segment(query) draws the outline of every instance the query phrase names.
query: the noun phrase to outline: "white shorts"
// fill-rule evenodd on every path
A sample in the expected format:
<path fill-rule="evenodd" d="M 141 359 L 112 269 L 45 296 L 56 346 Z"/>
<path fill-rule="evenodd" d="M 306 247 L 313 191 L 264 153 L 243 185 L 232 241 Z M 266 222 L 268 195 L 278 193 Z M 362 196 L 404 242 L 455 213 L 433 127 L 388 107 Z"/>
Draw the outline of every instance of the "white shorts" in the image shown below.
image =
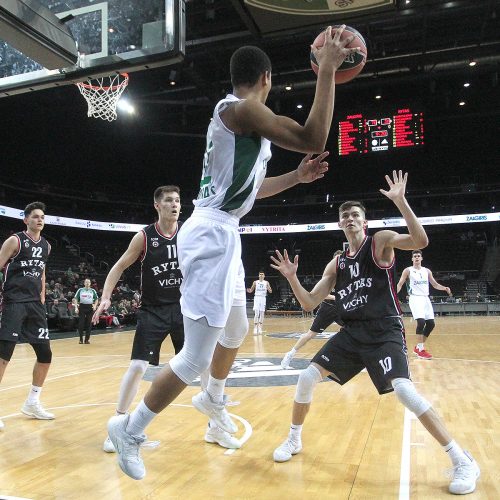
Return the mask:
<path fill-rule="evenodd" d="M 266 297 L 264 296 L 254 296 L 254 301 L 253 310 L 256 311 L 265 311 L 266 309 Z"/>
<path fill-rule="evenodd" d="M 238 230 L 239 218 L 216 209 L 196 207 L 190 218 L 182 225 L 177 238 L 179 264 L 183 277 L 180 302 L 182 314 L 194 320 L 206 317 L 208 324 L 213 327 L 224 328 L 232 306 L 245 306 L 246 301 L 244 268 L 241 259 L 241 242 Z"/>
<path fill-rule="evenodd" d="M 428 296 L 424 296 L 410 295 L 409 300 L 409 305 L 412 313 L 413 319 L 417 319 L 422 318 L 426 320 L 434 319 L 434 312 L 430 300 Z"/>

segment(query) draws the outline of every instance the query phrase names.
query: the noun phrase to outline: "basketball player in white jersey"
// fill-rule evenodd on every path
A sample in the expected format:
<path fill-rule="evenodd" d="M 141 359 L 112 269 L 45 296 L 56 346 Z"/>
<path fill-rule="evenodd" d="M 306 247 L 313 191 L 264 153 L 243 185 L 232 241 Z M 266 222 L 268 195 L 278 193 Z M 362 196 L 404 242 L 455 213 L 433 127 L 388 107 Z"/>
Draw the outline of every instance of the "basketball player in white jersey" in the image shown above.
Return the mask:
<path fill-rule="evenodd" d="M 253 282 L 251 287 L 246 289 L 248 293 L 252 293 L 255 291 L 253 308 L 254 312 L 254 334 L 262 334 L 262 327 L 265 314 L 267 293 L 272 293 L 272 289 L 269 283 L 265 278 L 264 272 L 259 272 L 259 279 Z"/>
<path fill-rule="evenodd" d="M 233 92 L 216 105 L 208 130 L 199 195 L 193 213 L 180 230 L 178 239 L 179 261 L 183 277 L 181 289 L 181 306 L 184 319 L 185 341 L 183 349 L 158 374 L 144 398 L 131 414 L 112 417 L 108 423 L 109 435 L 117 451 L 119 465 L 126 474 L 135 479 L 141 479 L 146 475 L 140 452 L 140 445 L 145 439 L 144 431 L 148 424 L 186 388 L 194 379 L 211 366 L 207 390 L 193 397 L 193 406 L 210 417 L 225 431 L 233 433 L 238 430 L 225 409 L 224 389 L 227 376 L 248 329 L 243 265 L 241 259 L 241 242 L 238 230 L 240 218 L 250 211 L 256 199 L 272 196 L 300 183 L 308 183 L 324 176 L 329 164 L 323 161 L 329 153 L 324 151 L 332 120 L 335 89 L 335 72 L 347 56 L 360 48 L 346 48 L 353 38 L 340 39 L 344 25 L 332 34 L 331 26 L 326 29 L 326 43 L 319 49 L 312 49 L 320 63 L 315 97 L 304 126 L 287 117 L 275 115 L 265 104 L 271 88 L 271 63 L 267 55 L 257 47 L 248 46 L 239 48 L 231 57 L 230 69 Z M 280 176 L 266 178 L 267 164 L 271 157 L 271 141 L 282 148 L 308 154 L 296 169 Z M 320 155 L 312 159 L 314 152 Z"/>
<path fill-rule="evenodd" d="M 418 342 L 413 351 L 415 355 L 422 359 L 432 359 L 432 355 L 425 349 L 425 343 L 435 326 L 434 313 L 429 297 L 429 283 L 437 290 L 446 291 L 449 296 L 453 295 L 450 288 L 437 283 L 429 269 L 422 266 L 423 259 L 421 250 L 413 250 L 412 257 L 413 266 L 405 268 L 397 285 L 398 294 L 406 281 L 409 297 L 409 304 L 413 318 L 417 322 L 416 333 Z"/>

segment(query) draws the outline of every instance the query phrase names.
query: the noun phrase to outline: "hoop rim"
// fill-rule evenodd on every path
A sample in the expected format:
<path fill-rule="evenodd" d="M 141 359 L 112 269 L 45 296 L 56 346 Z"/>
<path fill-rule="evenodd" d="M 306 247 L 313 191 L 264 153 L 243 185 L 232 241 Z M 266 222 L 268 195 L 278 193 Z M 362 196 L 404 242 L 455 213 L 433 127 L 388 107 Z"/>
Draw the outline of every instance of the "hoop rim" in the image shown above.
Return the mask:
<path fill-rule="evenodd" d="M 104 86 L 99 85 L 95 85 L 88 83 L 82 82 L 78 82 L 76 85 L 80 86 L 88 90 L 116 91 L 128 83 L 129 77 L 128 73 L 124 72 L 118 72 L 117 75 L 124 77 L 124 80 L 120 82 L 116 85 Z M 110 79 L 113 76 L 108 76 Z"/>

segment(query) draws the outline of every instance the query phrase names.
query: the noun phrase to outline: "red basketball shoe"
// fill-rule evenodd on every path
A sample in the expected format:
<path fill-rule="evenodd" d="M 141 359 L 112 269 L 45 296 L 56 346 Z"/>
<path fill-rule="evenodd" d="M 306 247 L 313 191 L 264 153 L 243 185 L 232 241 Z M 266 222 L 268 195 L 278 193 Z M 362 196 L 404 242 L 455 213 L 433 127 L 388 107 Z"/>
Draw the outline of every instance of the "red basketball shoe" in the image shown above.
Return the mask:
<path fill-rule="evenodd" d="M 424 349 L 419 351 L 418 350 L 417 356 L 422 359 L 432 359 L 432 355 L 427 351 Z"/>

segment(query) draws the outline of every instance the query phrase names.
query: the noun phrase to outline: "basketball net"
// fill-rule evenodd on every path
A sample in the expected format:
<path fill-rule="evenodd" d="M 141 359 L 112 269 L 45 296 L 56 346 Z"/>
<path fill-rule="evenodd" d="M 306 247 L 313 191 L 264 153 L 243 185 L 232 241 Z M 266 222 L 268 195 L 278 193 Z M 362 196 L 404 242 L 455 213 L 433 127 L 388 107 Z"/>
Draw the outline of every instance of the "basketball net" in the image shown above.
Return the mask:
<path fill-rule="evenodd" d="M 99 78 L 89 79 L 87 81 L 77 83 L 80 92 L 88 103 L 88 117 L 100 118 L 104 120 L 111 121 L 116 120 L 117 116 L 117 104 L 123 92 L 127 86 L 129 81 L 129 77 L 127 73 L 118 73 L 120 74 L 111 75 Z"/>

